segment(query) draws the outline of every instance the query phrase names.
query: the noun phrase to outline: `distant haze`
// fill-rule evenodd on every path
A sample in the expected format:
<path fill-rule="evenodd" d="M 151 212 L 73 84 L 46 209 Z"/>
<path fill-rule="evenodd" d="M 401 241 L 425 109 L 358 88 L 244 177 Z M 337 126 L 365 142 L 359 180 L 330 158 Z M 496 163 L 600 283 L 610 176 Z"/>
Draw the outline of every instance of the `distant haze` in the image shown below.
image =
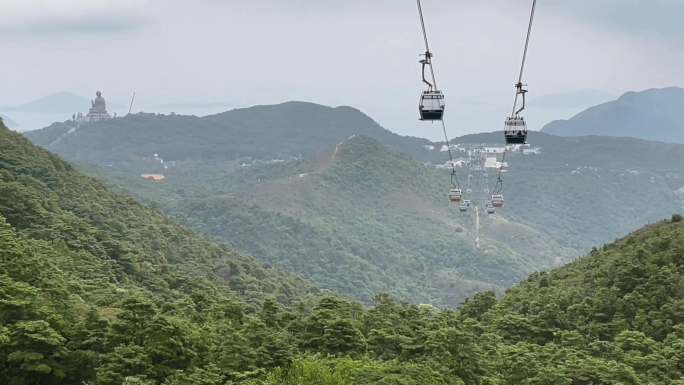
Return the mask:
<path fill-rule="evenodd" d="M 684 107 L 684 89 L 675 87 L 660 89 L 652 89 L 637 93 L 633 92 L 627 93 L 615 101 L 598 105 L 588 109 L 568 120 L 560 120 L 549 123 L 543 130 L 547 133 L 564 136 L 582 136 L 591 135 L 627 137 L 674 143 L 684 143 L 684 123 L 681 118 Z"/>
<path fill-rule="evenodd" d="M 133 91 L 137 91 L 137 109 L 200 113 L 211 113 L 235 107 L 295 100 L 311 101 L 333 106 L 350 105 L 361 109 L 395 132 L 438 139 L 438 126 L 417 122 L 416 104 L 420 88 L 418 56 L 423 50 L 414 1 L 386 0 L 364 1 L 300 0 L 294 1 L 144 0 L 3 0 L 0 4 L 0 51 L 3 57 L 3 90 L 0 106 L 15 106 L 58 92 L 70 92 L 89 99 L 99 89 L 110 102 L 126 109 Z M 684 26 L 676 15 L 684 15 L 684 3 L 669 0 L 593 1 L 540 0 L 525 80 L 529 84 L 531 101 L 546 95 L 573 94 L 586 89 L 617 96 L 627 91 L 684 84 Z M 487 2 L 423 0 L 440 84 L 448 97 L 448 123 L 452 136 L 499 129 L 509 110 L 531 1 L 493 0 Z M 573 106 L 531 106 L 527 114 L 531 128 L 538 129 L 551 120 L 568 118 L 583 109 Z M 22 119 L 0 109 L 22 126 Z"/>

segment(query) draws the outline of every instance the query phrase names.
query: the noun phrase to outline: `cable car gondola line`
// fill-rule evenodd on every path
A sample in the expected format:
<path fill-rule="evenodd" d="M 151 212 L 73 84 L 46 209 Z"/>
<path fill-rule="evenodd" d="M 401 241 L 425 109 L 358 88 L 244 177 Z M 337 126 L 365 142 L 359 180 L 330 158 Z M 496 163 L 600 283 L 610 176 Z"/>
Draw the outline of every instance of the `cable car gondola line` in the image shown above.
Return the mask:
<path fill-rule="evenodd" d="M 526 93 L 528 92 L 524 87 L 523 78 L 532 30 L 536 8 L 537 0 L 533 0 L 532 7 L 525 43 L 518 81 L 515 85 L 516 91 L 511 116 L 506 119 L 505 126 L 505 138 L 507 144 L 523 144 L 527 142 L 528 130 L 524 118 L 519 114 L 526 109 Z M 522 97 L 522 106 L 518 109 L 519 97 Z"/>
<path fill-rule="evenodd" d="M 428 39 L 427 30 L 425 24 L 423 12 L 422 7 L 421 0 L 417 0 L 417 2 L 422 30 L 426 49 L 425 55 L 426 59 L 425 58 L 426 63 L 430 68 L 432 83 L 426 82 L 432 87 L 430 88 L 438 89 L 436 79 L 435 73 L 432 62 L 432 54 L 430 50 Z"/>
<path fill-rule="evenodd" d="M 533 3 L 531 12 L 530 21 L 528 27 L 526 39 L 524 49 L 520 71 L 518 81 L 515 88 L 518 88 L 518 86 L 522 87 L 522 80 L 524 73 L 529 46 L 535 13 L 537 0 L 533 0 Z M 516 93 L 512 114 L 515 115 L 522 111 L 516 112 L 517 107 L 518 97 L 521 93 Z"/>
<path fill-rule="evenodd" d="M 426 50 L 423 55 L 425 58 L 420 61 L 422 68 L 422 81 L 427 85 L 427 89 L 421 93 L 419 105 L 420 120 L 427 121 L 437 121 L 442 120 L 445 109 L 444 96 L 437 86 L 436 76 L 432 60 L 433 55 L 430 49 L 422 7 L 421 0 L 417 0 L 421 26 Z M 431 79 L 431 81 L 426 78 L 426 67 L 429 67 Z"/>
<path fill-rule="evenodd" d="M 518 80 L 515 86 L 516 92 L 511 116 L 506 119 L 504 134 L 507 146 L 514 144 L 523 144 L 527 143 L 528 130 L 524 118 L 519 114 L 526 109 L 526 93 L 528 92 L 524 87 L 523 78 L 529 47 L 536 9 L 537 0 L 532 0 L 532 5 L 528 27 L 525 42 Z M 498 208 L 504 206 L 503 191 L 503 179 L 502 175 L 507 153 L 509 150 L 508 146 L 504 152 L 498 174 L 497 182 L 492 197 L 491 202 L 493 206 Z M 522 106 L 518 107 L 519 97 L 522 97 Z"/>

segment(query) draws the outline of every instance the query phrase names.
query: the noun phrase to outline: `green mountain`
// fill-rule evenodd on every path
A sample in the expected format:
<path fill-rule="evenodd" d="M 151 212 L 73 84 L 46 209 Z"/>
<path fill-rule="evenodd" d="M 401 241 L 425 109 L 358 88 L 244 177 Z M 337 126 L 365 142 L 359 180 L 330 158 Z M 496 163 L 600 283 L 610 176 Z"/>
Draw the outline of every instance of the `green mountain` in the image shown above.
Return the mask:
<path fill-rule="evenodd" d="M 383 294 L 375 297 L 372 309 L 334 296 L 299 301 L 286 308 L 267 296 L 279 295 L 287 304 L 308 293 L 306 286 L 287 276 L 205 241 L 123 195 L 113 193 L 54 156 L 29 144 L 26 140 L 0 126 L 0 370 L 0 377 L 7 385 L 115 385 L 124 384 L 165 385 L 286 384 L 311 385 L 432 384 L 436 385 L 527 384 L 681 384 L 684 368 L 684 280 L 684 220 L 679 216 L 642 230 L 556 271 L 535 274 L 498 301 L 491 291 L 473 296 L 457 311 L 400 303 Z M 343 158 L 361 147 L 368 153 L 380 151 L 378 143 L 361 137 L 353 146 L 341 146 L 336 156 Z M 350 172 L 346 166 L 336 172 L 340 176 Z"/>
<path fill-rule="evenodd" d="M 50 147 L 51 151 L 61 154 L 71 154 L 70 160 L 87 163 L 114 162 L 132 158 L 149 157 L 156 153 L 166 159 L 180 161 L 201 159 L 211 161 L 231 160 L 249 157 L 261 159 L 285 159 L 316 154 L 355 134 L 368 136 L 412 155 L 422 144 L 431 144 L 425 139 L 402 137 L 384 129 L 366 115 L 350 107 L 332 108 L 304 102 L 289 102 L 273 106 L 257 106 L 204 117 L 146 114 L 142 113 L 91 125 L 87 129 L 77 131 Z M 30 132 L 26 135 L 35 143 L 45 147 L 49 146 L 61 135 L 70 130 L 70 123 L 57 123 L 44 129 Z M 78 146 L 86 146 L 90 151 L 80 152 Z"/>
<path fill-rule="evenodd" d="M 493 289 L 502 291 L 530 273 L 570 259 L 575 251 L 546 238 L 544 233 L 503 217 L 482 219 L 482 249 L 475 248 L 474 216 L 462 215 L 445 201 L 445 191 L 449 189 L 447 172 L 422 164 L 367 137 L 355 136 L 339 144 L 331 153 L 312 160 L 296 160 L 285 162 L 221 163 L 183 162 L 163 171 L 169 179 L 156 185 L 141 179 L 135 170 L 155 167 L 153 161 L 128 164 L 125 171 L 117 166 L 87 169 L 100 177 L 131 191 L 150 204 L 155 204 L 188 226 L 277 267 L 301 274 L 321 287 L 350 295 L 369 304 L 376 293 L 387 292 L 403 300 L 454 307 L 466 297 L 482 290 Z M 507 244 L 498 237 L 504 235 L 520 239 Z"/>
<path fill-rule="evenodd" d="M 508 157 L 510 169 L 504 176 L 504 190 L 508 203 L 503 212 L 517 222 L 541 229 L 562 245 L 578 251 L 578 255 L 587 252 L 593 245 L 606 243 L 671 213 L 684 211 L 684 195 L 679 191 L 684 185 L 684 164 L 678 161 L 684 156 L 684 146 L 626 138 L 592 137 L 563 138 L 534 132 L 530 136 L 530 143 L 541 150 L 539 154 L 531 156 L 516 154 Z M 499 133 L 466 136 L 459 141 L 468 143 L 492 143 L 500 137 Z"/>
<path fill-rule="evenodd" d="M 591 254 L 563 268 L 533 275 L 520 285 L 512 289 L 497 303 L 492 293 L 482 293 L 466 301 L 457 313 L 436 312 L 432 309 L 400 305 L 385 297 L 377 297 L 375 308 L 368 311 L 359 326 L 366 338 L 367 349 L 396 365 L 388 367 L 362 358 L 328 359 L 317 357 L 302 358 L 286 369 L 275 370 L 263 383 L 270 385 L 282 384 L 313 385 L 352 384 L 401 383 L 456 384 L 681 384 L 684 373 L 684 279 L 684 223 L 681 216 L 673 216 L 672 221 L 647 228 Z M 320 306 L 315 312 L 332 318 L 330 307 L 325 314 Z M 347 314 L 346 318 L 350 323 L 354 319 Z"/>
<path fill-rule="evenodd" d="M 593 135 L 623 137 L 630 137 L 672 143 L 684 143 L 684 122 L 681 118 L 681 112 L 684 108 L 684 89 L 676 87 L 658 89 L 652 89 L 641 92 L 630 92 L 623 95 L 617 100 L 592 107 L 568 120 L 553 121 L 543 128 L 543 132 L 556 135 L 567 136 L 582 136 Z"/>
<path fill-rule="evenodd" d="M 368 304 L 378 292 L 386 292 L 404 301 L 450 306 L 483 289 L 505 290 L 528 274 L 562 264 L 598 245 L 683 208 L 684 168 L 677 160 L 684 156 L 684 146 L 613 138 L 562 138 L 534 132 L 530 141 L 542 148 L 539 155 L 512 154 L 508 160 L 512 168 L 505 176 L 506 208 L 493 217 L 481 218 L 480 249 L 476 248 L 475 214 L 462 215 L 445 201 L 449 172 L 434 166 L 445 161 L 445 153 L 424 147 L 427 141 L 400 137 L 381 129 L 370 133 L 391 143 L 364 136 L 348 136 L 328 146 L 338 136 L 355 132 L 356 121 L 365 121 L 377 129 L 377 125 L 356 111 L 356 118 L 340 120 L 339 109 L 296 103 L 230 112 L 224 116 L 249 112 L 251 118 L 242 123 L 235 117 L 231 126 L 251 128 L 230 130 L 194 117 L 141 115 L 85 126 L 65 136 L 62 124 L 27 134 L 39 143 L 56 143 L 48 147 L 98 177 L 171 215 L 189 227 L 280 269 L 302 275 L 318 286 L 349 295 Z M 289 137 L 288 141 L 272 140 L 262 147 L 246 144 L 268 137 L 254 126 L 278 126 L 269 118 L 257 118 L 256 112 L 279 116 L 293 108 L 303 108 L 300 119 L 322 113 L 316 122 L 295 124 L 287 120 L 273 130 L 273 137 Z M 460 143 L 500 143 L 500 134 L 493 133 L 457 138 Z M 139 177 L 144 173 L 164 173 L 166 180 L 154 184 Z M 262 148 L 282 148 L 281 159 L 262 154 Z M 461 171 L 461 180 L 467 179 L 466 170 Z M 312 143 L 309 134 L 320 139 Z M 354 110 L 344 108 L 344 116 Z"/>
<path fill-rule="evenodd" d="M 257 303 L 267 296 L 276 296 L 285 303 L 308 291 L 306 283 L 298 279 L 272 271 L 251 258 L 243 257 L 228 249 L 209 242 L 195 235 L 156 212 L 141 206 L 128 196 L 110 193 L 102 184 L 77 172 L 72 166 L 43 150 L 33 146 L 27 139 L 0 126 L 0 212 L 6 225 L 14 228 L 15 236 L 27 238 L 27 242 L 41 244 L 43 249 L 54 249 L 56 253 L 63 252 L 87 265 L 93 264 L 108 269 L 112 282 L 126 282 L 149 290 L 168 289 L 180 283 L 175 281 L 178 274 L 196 276 L 198 280 L 208 280 L 238 293 L 251 303 Z"/>

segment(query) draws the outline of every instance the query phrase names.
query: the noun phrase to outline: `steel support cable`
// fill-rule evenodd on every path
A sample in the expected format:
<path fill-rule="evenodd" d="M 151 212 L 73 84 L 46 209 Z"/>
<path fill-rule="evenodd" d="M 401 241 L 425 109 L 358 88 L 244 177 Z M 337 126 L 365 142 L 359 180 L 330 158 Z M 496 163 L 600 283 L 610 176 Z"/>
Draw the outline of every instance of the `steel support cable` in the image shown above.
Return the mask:
<path fill-rule="evenodd" d="M 508 151 L 508 146 L 504 152 L 504 153 L 502 158 L 500 167 L 499 167 L 497 180 L 494 191 L 495 194 L 502 194 L 503 190 L 503 170 L 506 159 L 506 158 Z"/>
<path fill-rule="evenodd" d="M 522 61 L 518 82 L 516 85 L 518 89 L 515 96 L 513 108 L 512 116 L 515 116 L 517 108 L 518 98 L 521 93 L 520 91 L 522 88 L 522 79 L 524 74 L 524 70 L 526 62 L 531 35 L 533 24 L 536 8 L 537 0 L 533 0 L 532 8 L 527 33 Z"/>
<path fill-rule="evenodd" d="M 425 56 L 426 56 L 425 60 L 427 65 L 429 66 L 433 83 L 432 84 L 435 90 L 438 90 L 435 73 L 432 62 L 432 54 L 430 50 L 428 39 L 427 31 L 425 23 L 424 18 L 422 7 L 421 0 L 417 0 L 417 4 L 419 12 L 420 20 L 424 39 L 426 51 Z"/>
<path fill-rule="evenodd" d="M 447 147 L 448 157 L 449 155 L 449 160 L 452 170 L 451 178 L 451 182 L 453 186 L 460 189 L 460 184 L 456 172 L 456 167 L 451 149 L 450 141 L 449 140 L 445 122 L 443 119 L 441 122 L 442 124 L 443 132 L 445 139 L 445 143 Z"/>
<path fill-rule="evenodd" d="M 426 50 L 425 55 L 425 65 L 429 66 L 432 80 L 432 86 L 434 90 L 438 90 L 435 72 L 432 60 L 432 54 L 430 50 L 429 41 L 422 8 L 421 0 L 417 0 L 417 4 L 418 8 L 421 26 Z M 441 119 L 442 126 L 448 153 L 452 170 L 451 177 L 451 185 L 460 189 L 460 184 L 456 172 L 456 167 L 454 162 L 454 158 L 451 151 L 451 147 L 444 119 Z"/>

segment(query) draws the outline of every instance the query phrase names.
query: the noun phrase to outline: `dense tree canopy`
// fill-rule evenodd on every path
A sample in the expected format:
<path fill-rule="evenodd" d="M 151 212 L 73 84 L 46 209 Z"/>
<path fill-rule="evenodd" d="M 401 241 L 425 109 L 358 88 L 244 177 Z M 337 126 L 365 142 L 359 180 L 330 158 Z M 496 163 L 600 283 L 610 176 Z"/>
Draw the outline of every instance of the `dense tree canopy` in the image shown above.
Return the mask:
<path fill-rule="evenodd" d="M 550 272 L 534 274 L 498 301 L 493 293 L 481 293 L 466 301 L 458 311 L 399 302 L 384 294 L 377 295 L 371 308 L 335 295 L 317 295 L 303 282 L 263 266 L 193 235 L 155 213 L 75 172 L 69 165 L 27 143 L 19 136 L 0 128 L 0 380 L 9 385 L 143 385 L 268 385 L 285 384 L 318 385 L 425 384 L 429 385 L 606 384 L 684 384 L 684 223 L 679 215 L 597 250 L 572 264 Z"/>
<path fill-rule="evenodd" d="M 279 269 L 303 276 L 319 286 L 370 304 L 378 291 L 404 301 L 455 307 L 466 298 L 486 289 L 500 293 L 535 271 L 546 270 L 568 262 L 594 247 L 680 210 L 684 202 L 684 146 L 623 138 L 563 138 L 536 132 L 529 135 L 531 145 L 542 149 L 538 155 L 509 154 L 504 189 L 506 209 L 481 218 L 480 248 L 475 248 L 474 213 L 460 214 L 456 205 L 449 205 L 445 195 L 450 187 L 449 170 L 437 168 L 449 158 L 438 143 L 393 134 L 359 111 L 347 107 L 331 108 L 308 103 L 288 103 L 235 110 L 205 118 L 175 115 L 139 114 L 80 126 L 76 131 L 68 121 L 24 135 L 92 174 L 175 217 L 182 224 Z M 501 146 L 501 132 L 457 137 L 453 143 Z M 164 173 L 166 180 L 153 184 L 139 177 L 144 173 Z M 466 184 L 469 170 L 459 169 L 461 183 Z M 489 189 L 494 189 L 494 175 L 489 176 Z M 457 151 L 457 158 L 468 154 Z"/>

